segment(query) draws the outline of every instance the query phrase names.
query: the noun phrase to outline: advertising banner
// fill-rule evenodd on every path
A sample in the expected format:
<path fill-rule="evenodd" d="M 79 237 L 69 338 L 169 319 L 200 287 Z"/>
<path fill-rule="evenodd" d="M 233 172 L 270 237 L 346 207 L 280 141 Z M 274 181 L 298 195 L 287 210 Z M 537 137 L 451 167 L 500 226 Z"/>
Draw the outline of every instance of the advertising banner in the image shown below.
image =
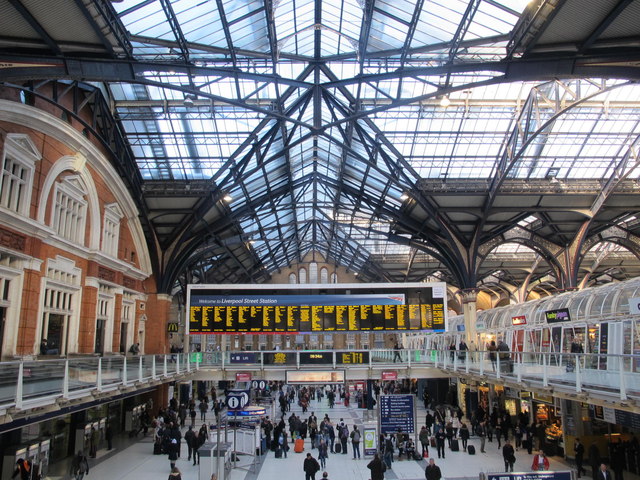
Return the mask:
<path fill-rule="evenodd" d="M 364 455 L 374 455 L 377 451 L 377 437 L 376 428 L 370 427 L 366 427 L 363 429 L 364 433 L 363 435 L 364 439 L 364 452 L 363 450 Z"/>

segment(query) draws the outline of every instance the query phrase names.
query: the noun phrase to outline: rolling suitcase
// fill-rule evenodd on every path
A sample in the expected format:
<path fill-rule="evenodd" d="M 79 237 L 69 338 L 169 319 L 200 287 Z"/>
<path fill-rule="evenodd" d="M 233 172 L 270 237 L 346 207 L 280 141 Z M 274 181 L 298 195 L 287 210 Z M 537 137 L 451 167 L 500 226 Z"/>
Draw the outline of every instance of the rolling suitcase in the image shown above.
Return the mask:
<path fill-rule="evenodd" d="M 341 443 L 336 443 L 334 446 L 334 450 L 336 454 L 340 454 L 341 452 Z"/>
<path fill-rule="evenodd" d="M 302 453 L 304 450 L 304 440 L 301 438 L 299 438 L 295 440 L 294 448 L 294 452 L 297 453 Z"/>
<path fill-rule="evenodd" d="M 432 448 L 436 448 L 436 441 L 435 437 L 431 436 L 433 437 L 430 437 L 430 445 Z"/>
<path fill-rule="evenodd" d="M 468 453 L 471 455 L 475 455 L 476 451 L 475 452 L 475 447 L 472 445 L 468 445 L 467 448 Z"/>
<path fill-rule="evenodd" d="M 282 458 L 282 449 L 281 447 L 277 447 L 275 451 L 275 458 Z"/>
<path fill-rule="evenodd" d="M 452 439 L 451 442 L 451 450 L 455 452 L 460 450 L 459 446 L 459 442 L 458 439 Z"/>

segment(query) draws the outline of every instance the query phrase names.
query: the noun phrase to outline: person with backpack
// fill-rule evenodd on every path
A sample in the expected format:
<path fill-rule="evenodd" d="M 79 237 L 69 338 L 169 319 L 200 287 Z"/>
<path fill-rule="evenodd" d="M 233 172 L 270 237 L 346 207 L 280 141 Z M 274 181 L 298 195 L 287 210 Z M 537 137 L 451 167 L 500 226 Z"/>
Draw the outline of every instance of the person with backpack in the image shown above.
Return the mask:
<path fill-rule="evenodd" d="M 313 457 L 312 457 L 311 453 L 307 453 L 306 458 L 303 464 L 303 469 L 305 473 L 305 480 L 315 480 L 315 474 L 320 470 L 320 466 L 317 460 Z"/>
<path fill-rule="evenodd" d="M 349 430 L 347 425 L 341 425 L 340 428 L 340 433 L 341 453 L 343 454 L 347 454 L 347 445 L 349 437 Z"/>
<path fill-rule="evenodd" d="M 375 453 L 373 459 L 366 467 L 371 470 L 371 480 L 384 480 L 384 473 L 386 470 L 386 466 L 384 462 L 379 457 L 378 453 Z"/>
<path fill-rule="evenodd" d="M 89 467 L 87 458 L 82 451 L 78 451 L 71 464 L 70 471 L 71 476 L 76 480 L 82 480 L 85 474 L 89 474 Z"/>
<path fill-rule="evenodd" d="M 353 455 L 353 459 L 360 459 L 360 444 L 361 436 L 357 426 L 355 424 L 354 426 L 350 436 L 352 441 Z"/>

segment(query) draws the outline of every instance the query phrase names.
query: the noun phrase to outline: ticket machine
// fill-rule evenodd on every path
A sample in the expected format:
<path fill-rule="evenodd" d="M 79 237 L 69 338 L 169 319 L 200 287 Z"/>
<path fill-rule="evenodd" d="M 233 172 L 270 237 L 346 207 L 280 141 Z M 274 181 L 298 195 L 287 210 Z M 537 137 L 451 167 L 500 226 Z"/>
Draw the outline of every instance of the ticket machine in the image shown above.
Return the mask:
<path fill-rule="evenodd" d="M 88 452 L 90 444 L 91 429 L 91 425 L 90 423 L 81 428 L 76 429 L 75 449 L 76 451 L 81 450 L 84 452 Z"/>
<path fill-rule="evenodd" d="M 40 465 L 40 442 L 38 441 L 37 443 L 33 443 L 28 446 L 27 451 L 27 458 L 32 466 L 32 470 L 33 474 L 38 474 L 41 468 Z"/>
<path fill-rule="evenodd" d="M 15 471 L 16 463 L 20 458 L 27 459 L 28 446 L 23 446 L 21 447 L 10 447 L 6 449 L 3 461 L 2 478 L 10 479 L 14 471 Z"/>
<path fill-rule="evenodd" d="M 48 474 L 49 463 L 50 457 L 50 441 L 51 440 L 47 439 L 40 442 L 40 461 L 39 459 L 40 467 L 40 474 L 42 478 L 46 477 Z"/>
<path fill-rule="evenodd" d="M 107 419 L 106 417 L 101 419 L 97 422 L 99 424 L 96 428 L 98 432 L 98 448 L 101 448 L 106 446 L 106 429 Z"/>

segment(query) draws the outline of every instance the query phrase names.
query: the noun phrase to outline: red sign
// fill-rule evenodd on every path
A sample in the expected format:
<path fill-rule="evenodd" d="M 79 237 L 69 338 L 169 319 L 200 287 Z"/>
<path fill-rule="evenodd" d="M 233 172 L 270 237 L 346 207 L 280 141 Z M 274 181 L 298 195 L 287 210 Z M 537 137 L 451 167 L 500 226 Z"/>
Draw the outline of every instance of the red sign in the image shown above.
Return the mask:
<path fill-rule="evenodd" d="M 520 316 L 516 316 L 512 317 L 512 325 L 523 325 L 527 324 L 526 317 L 527 316 L 524 315 Z"/>
<path fill-rule="evenodd" d="M 398 376 L 397 371 L 383 371 L 382 374 L 382 380 L 397 380 Z"/>
<path fill-rule="evenodd" d="M 247 382 L 251 381 L 251 373 L 236 373 L 236 381 L 239 382 Z"/>

